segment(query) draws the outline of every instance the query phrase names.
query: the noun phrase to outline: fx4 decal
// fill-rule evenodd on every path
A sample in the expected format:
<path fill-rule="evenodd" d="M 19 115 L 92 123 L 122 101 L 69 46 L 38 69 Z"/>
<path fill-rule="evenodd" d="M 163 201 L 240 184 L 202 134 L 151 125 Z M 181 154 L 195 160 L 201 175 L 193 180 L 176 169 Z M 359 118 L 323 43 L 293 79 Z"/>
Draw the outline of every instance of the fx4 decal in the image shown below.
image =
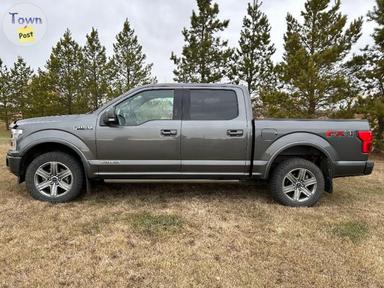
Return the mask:
<path fill-rule="evenodd" d="M 329 130 L 325 132 L 326 137 L 353 137 L 355 135 L 354 131 L 350 130 L 334 131 L 336 130 Z"/>

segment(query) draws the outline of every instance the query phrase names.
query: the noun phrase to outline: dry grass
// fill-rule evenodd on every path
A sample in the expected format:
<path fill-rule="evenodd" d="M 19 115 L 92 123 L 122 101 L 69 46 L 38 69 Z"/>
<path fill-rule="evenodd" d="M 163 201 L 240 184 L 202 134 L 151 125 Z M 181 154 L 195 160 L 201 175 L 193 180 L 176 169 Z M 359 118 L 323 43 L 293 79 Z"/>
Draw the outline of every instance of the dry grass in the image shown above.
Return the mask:
<path fill-rule="evenodd" d="M 10 132 L 6 130 L 3 126 L 4 125 L 0 120 L 0 145 L 2 144 L 6 144 L 10 142 Z"/>
<path fill-rule="evenodd" d="M 4 158 L 7 146 L 3 144 L 0 150 L 0 287 L 54 287 L 58 286 L 115 287 L 384 287 L 384 163 L 378 163 L 372 176 L 340 179 L 335 180 L 335 194 L 325 194 L 317 207 L 302 209 L 292 209 L 275 204 L 269 196 L 266 187 L 247 184 L 151 184 L 101 185 L 92 193 L 72 203 L 57 205 L 35 201 L 27 193 L 24 185 L 18 185 L 15 178 L 5 169 Z"/>
<path fill-rule="evenodd" d="M 6 140 L 9 140 L 10 135 L 10 131 L 6 130 L 4 126 L 4 123 L 0 122 L 0 139 L 5 139 L 6 137 Z"/>

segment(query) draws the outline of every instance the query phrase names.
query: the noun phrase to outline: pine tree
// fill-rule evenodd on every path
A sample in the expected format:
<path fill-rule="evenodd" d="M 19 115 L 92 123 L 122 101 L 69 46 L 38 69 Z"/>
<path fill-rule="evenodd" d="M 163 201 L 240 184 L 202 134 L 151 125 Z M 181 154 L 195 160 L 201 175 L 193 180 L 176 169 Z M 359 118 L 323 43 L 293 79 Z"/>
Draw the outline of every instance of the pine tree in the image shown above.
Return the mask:
<path fill-rule="evenodd" d="M 156 78 L 151 76 L 151 72 L 153 64 L 145 64 L 146 56 L 142 51 L 142 47 L 139 43 L 136 35 L 134 29 L 132 29 L 127 18 L 123 25 L 123 29 L 116 37 L 116 42 L 113 46 L 114 54 L 110 62 L 113 92 L 117 96 L 137 86 L 156 82 Z"/>
<path fill-rule="evenodd" d="M 254 0 L 252 4 L 248 2 L 247 14 L 243 19 L 243 26 L 240 34 L 239 47 L 235 51 L 230 79 L 234 80 L 237 83 L 245 82 L 249 92 L 252 96 L 253 103 L 256 107 L 260 106 L 257 96 L 264 90 L 268 90 L 273 84 L 273 64 L 271 58 L 275 51 L 274 45 L 271 43 L 270 34 L 271 28 L 266 14 L 260 10 L 262 3 L 258 0 Z"/>
<path fill-rule="evenodd" d="M 30 106 L 27 112 L 26 117 L 35 117 L 55 115 L 61 114 L 64 112 L 61 110 L 62 106 L 57 105 L 57 95 L 53 89 L 48 73 L 38 69 L 37 74 L 33 75 L 31 83 L 29 88 L 30 102 Z"/>
<path fill-rule="evenodd" d="M 4 122 L 6 129 L 9 129 L 9 126 L 12 112 L 13 108 L 11 101 L 10 92 L 10 77 L 8 68 L 4 65 L 1 59 L 0 60 L 0 119 Z"/>
<path fill-rule="evenodd" d="M 377 23 L 378 27 L 376 27 L 373 36 L 375 43 L 381 50 L 381 52 L 383 52 L 384 46 L 384 1 L 382 0 L 376 0 L 376 5 L 373 10 L 368 13 L 369 20 L 374 21 Z"/>
<path fill-rule="evenodd" d="M 71 32 L 67 29 L 63 36 L 52 50 L 49 60 L 47 62 L 46 67 L 49 79 L 49 83 L 52 90 L 56 95 L 57 104 L 59 109 L 64 113 L 71 114 L 85 112 L 87 109 L 87 104 L 84 95 L 84 67 L 82 49 L 76 41 L 71 37 Z"/>
<path fill-rule="evenodd" d="M 214 3 L 210 0 L 197 0 L 198 12 L 193 11 L 191 18 L 191 26 L 189 29 L 185 28 L 181 31 L 184 38 L 185 44 L 182 50 L 182 54 L 179 58 L 173 51 L 171 55 L 171 59 L 176 66 L 173 72 L 175 76 L 174 80 L 178 82 L 200 82 L 204 83 L 217 82 L 223 79 L 229 72 L 228 64 L 233 51 L 228 48 L 228 41 L 222 41 L 217 33 L 221 32 L 228 27 L 229 20 L 222 20 L 217 19 L 219 11 L 218 3 Z"/>
<path fill-rule="evenodd" d="M 109 79 L 107 63 L 106 51 L 105 47 L 101 45 L 99 40 L 98 33 L 96 29 L 92 28 L 90 34 L 86 35 L 86 43 L 83 49 L 84 64 L 85 82 L 85 90 L 86 96 L 88 100 L 88 105 L 90 109 L 94 110 L 98 108 L 108 97 L 109 89 Z"/>
<path fill-rule="evenodd" d="M 12 99 L 13 107 L 15 113 L 19 114 L 20 117 L 24 117 L 26 113 L 29 108 L 29 87 L 32 75 L 33 75 L 33 70 L 27 65 L 22 57 L 17 57 L 17 59 L 13 66 L 10 70 L 10 84 L 9 82 L 10 88 L 10 99 Z"/>
<path fill-rule="evenodd" d="M 374 21 L 378 24 L 372 36 L 374 37 L 375 44 L 364 48 L 361 55 L 357 55 L 348 63 L 350 68 L 354 70 L 357 81 L 356 82 L 360 85 L 362 97 L 360 97 L 357 107 L 358 112 L 362 112 L 370 121 L 371 125 L 374 129 L 375 135 L 375 146 L 384 151 L 384 75 L 384 0 L 376 0 L 376 5 L 373 10 L 368 15 L 369 20 Z"/>
<path fill-rule="evenodd" d="M 361 35 L 362 18 L 354 19 L 346 29 L 347 17 L 340 12 L 340 0 L 336 0 L 334 4 L 330 7 L 330 0 L 307 0 L 305 4 L 305 10 L 300 13 L 304 19 L 302 24 L 291 15 L 287 14 L 287 31 L 284 37 L 284 45 L 285 51 L 282 62 L 278 65 L 277 69 L 281 85 L 278 90 L 272 91 L 263 97 L 263 101 L 273 114 L 274 103 L 283 103 L 286 116 L 291 116 L 312 118 L 317 116 L 320 111 L 337 108 L 350 96 L 347 92 L 349 83 L 343 72 L 348 53 Z M 279 115 L 283 111 L 275 111 Z"/>

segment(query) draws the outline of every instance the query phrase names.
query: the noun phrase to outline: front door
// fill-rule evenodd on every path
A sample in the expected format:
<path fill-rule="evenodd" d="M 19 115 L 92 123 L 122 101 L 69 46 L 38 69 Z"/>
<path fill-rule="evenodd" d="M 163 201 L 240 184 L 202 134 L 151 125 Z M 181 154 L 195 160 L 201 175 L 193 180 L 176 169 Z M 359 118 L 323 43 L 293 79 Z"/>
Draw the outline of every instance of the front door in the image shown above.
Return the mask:
<path fill-rule="evenodd" d="M 133 178 L 139 176 L 143 176 L 156 177 L 156 175 L 171 175 L 175 173 L 179 173 L 181 168 L 180 151 L 180 136 L 181 130 L 180 109 L 181 101 L 179 101 L 176 90 L 164 89 L 156 89 L 143 91 L 127 98 L 115 106 L 115 110 L 118 120 L 118 124 L 114 126 L 107 126 L 100 124 L 97 128 L 96 134 L 97 144 L 97 164 L 99 171 L 99 175 L 104 177 L 113 176 L 124 178 Z"/>

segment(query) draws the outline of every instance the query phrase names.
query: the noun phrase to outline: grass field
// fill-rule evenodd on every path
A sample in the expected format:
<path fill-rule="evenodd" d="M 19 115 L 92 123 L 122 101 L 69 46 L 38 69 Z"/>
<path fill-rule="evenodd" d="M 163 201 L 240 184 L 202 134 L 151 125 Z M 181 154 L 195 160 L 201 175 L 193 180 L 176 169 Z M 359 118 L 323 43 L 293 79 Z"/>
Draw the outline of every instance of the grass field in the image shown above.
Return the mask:
<path fill-rule="evenodd" d="M 93 192 L 72 203 L 56 205 L 35 201 L 28 195 L 24 184 L 18 185 L 15 177 L 7 171 L 4 163 L 7 144 L 0 144 L 0 287 L 190 287 L 384 287 L 384 163 L 377 163 L 373 176 L 335 179 L 335 192 L 331 195 L 326 193 L 316 207 L 300 209 L 287 208 L 274 203 L 268 194 L 266 187 L 247 184 L 126 184 L 100 185 Z"/>

